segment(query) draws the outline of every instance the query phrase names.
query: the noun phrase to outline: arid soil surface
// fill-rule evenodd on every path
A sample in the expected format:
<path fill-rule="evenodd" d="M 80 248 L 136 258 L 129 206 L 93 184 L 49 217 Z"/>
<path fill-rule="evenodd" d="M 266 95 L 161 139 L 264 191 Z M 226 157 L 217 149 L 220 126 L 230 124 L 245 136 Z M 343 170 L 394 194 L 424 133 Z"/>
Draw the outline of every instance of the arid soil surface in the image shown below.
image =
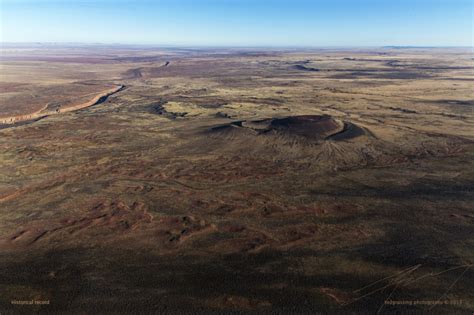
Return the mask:
<path fill-rule="evenodd" d="M 413 48 L 280 50 L 232 49 L 172 49 L 141 47 L 62 47 L 37 45 L 32 47 L 3 47 L 0 59 L 0 117 L 27 117 L 0 124 L 0 312 L 118 313 L 123 312 L 199 313 L 236 311 L 267 313 L 405 312 L 412 311 L 471 314 L 474 309 L 474 179 L 474 64 L 471 49 L 417 49 Z M 40 111 L 39 117 L 27 116 Z"/>

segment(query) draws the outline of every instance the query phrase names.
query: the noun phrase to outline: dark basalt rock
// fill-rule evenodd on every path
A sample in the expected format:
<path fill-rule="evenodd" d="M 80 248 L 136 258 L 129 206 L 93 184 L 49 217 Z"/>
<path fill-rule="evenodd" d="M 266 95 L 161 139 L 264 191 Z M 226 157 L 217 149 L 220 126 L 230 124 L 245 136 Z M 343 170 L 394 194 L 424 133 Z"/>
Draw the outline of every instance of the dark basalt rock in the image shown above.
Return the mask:
<path fill-rule="evenodd" d="M 324 139 L 343 130 L 343 123 L 327 115 L 305 115 L 301 116 L 294 116 L 278 119 L 271 119 L 270 128 L 277 131 L 315 139 Z"/>
<path fill-rule="evenodd" d="M 226 124 L 215 126 L 209 129 L 211 133 L 226 131 L 230 131 L 233 135 L 237 135 L 241 132 L 247 131 L 247 135 L 252 134 L 256 136 L 261 135 L 278 135 L 286 138 L 291 137 L 303 138 L 310 141 L 331 140 L 346 140 L 367 134 L 365 129 L 350 122 L 342 121 L 328 115 L 300 115 L 298 116 L 290 116 L 282 118 L 271 118 L 247 121 L 243 120 L 233 121 Z"/>

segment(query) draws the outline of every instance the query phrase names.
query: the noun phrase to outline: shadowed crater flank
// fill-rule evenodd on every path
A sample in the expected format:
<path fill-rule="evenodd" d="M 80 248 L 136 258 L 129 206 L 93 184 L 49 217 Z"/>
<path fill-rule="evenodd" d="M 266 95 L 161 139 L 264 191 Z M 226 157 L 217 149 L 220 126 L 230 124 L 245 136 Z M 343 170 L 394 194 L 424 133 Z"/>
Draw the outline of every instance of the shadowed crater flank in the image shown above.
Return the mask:
<path fill-rule="evenodd" d="M 245 120 L 231 122 L 227 124 L 212 127 L 210 131 L 213 133 L 226 132 L 253 131 L 255 135 L 270 134 L 275 134 L 293 137 L 301 137 L 310 140 L 344 140 L 357 137 L 367 133 L 364 129 L 352 123 L 339 120 L 327 115 L 302 115 L 298 116 L 290 116 L 282 118 L 273 118 L 249 121 Z"/>
<path fill-rule="evenodd" d="M 270 124 L 271 128 L 280 132 L 293 134 L 305 137 L 307 138 L 324 139 L 343 130 L 344 124 L 330 116 L 325 115 L 321 116 L 311 115 L 306 115 L 304 116 L 294 116 L 278 119 L 273 119 Z"/>

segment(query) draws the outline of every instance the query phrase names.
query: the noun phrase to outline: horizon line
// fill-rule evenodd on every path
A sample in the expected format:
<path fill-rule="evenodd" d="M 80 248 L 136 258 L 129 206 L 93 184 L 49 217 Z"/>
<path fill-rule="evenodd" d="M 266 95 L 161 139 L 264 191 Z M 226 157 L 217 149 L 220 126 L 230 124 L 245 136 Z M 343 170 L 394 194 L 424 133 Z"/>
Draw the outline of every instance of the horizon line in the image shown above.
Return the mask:
<path fill-rule="evenodd" d="M 470 48 L 474 48 L 474 44 L 469 46 L 463 45 L 445 45 L 441 44 L 437 45 L 412 45 L 408 44 L 404 45 L 322 45 L 292 45 L 270 44 L 257 45 L 247 44 L 236 44 L 232 45 L 228 44 L 184 44 L 150 43 L 134 43 L 118 42 L 114 43 L 100 42 L 86 42 L 64 41 L 4 41 L 6 42 L 0 40 L 0 46 L 7 45 L 72 45 L 95 46 L 139 46 L 171 48 L 280 48 L 293 49 L 330 48 Z"/>

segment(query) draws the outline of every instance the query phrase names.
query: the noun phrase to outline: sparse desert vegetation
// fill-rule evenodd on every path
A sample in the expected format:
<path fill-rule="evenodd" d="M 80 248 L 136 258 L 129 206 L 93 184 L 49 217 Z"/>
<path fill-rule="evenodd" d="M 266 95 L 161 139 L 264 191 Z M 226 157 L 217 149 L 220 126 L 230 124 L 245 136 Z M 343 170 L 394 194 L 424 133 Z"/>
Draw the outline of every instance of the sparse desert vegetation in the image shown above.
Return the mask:
<path fill-rule="evenodd" d="M 4 47 L 0 59 L 0 270 L 0 310 L 56 312 L 131 312 L 135 311 L 178 312 L 243 311 L 297 313 L 340 311 L 424 311 L 472 313 L 474 307 L 473 270 L 474 170 L 474 67 L 471 49 L 411 49 L 391 48 L 369 49 L 173 49 L 120 46 L 39 47 Z M 13 305 L 12 300 L 50 300 L 50 305 Z M 418 304 L 390 304 L 390 301 L 422 301 Z"/>

